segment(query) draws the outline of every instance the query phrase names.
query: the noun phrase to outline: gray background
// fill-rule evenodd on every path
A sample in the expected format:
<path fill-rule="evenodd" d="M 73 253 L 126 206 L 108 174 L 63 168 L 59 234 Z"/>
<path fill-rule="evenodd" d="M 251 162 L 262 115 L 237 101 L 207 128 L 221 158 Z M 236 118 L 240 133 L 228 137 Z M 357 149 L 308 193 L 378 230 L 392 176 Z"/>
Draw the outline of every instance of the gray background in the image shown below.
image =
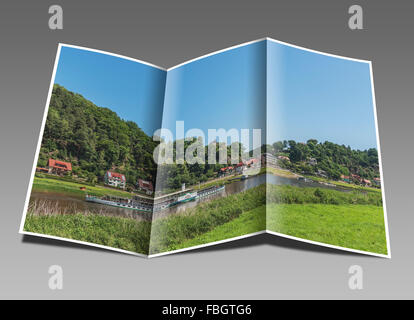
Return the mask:
<path fill-rule="evenodd" d="M 45 1 L 2 1 L 0 5 L 0 178 L 0 298 L 409 298 L 413 298 L 414 271 L 414 218 L 412 206 L 413 164 L 412 138 L 414 131 L 413 88 L 413 61 L 414 1 L 361 1 L 196 1 L 87 1 L 78 2 Z M 261 236 L 215 247 L 149 260 L 103 250 L 32 237 L 22 237 L 18 232 L 58 42 L 80 45 L 125 55 L 167 67 L 204 54 L 265 36 L 326 52 L 373 61 L 375 83 L 392 252 L 391 260 L 340 252 L 269 236 Z M 347 28 L 348 7 L 356 2 L 364 7 L 364 30 L 352 31 Z M 355 263 L 364 267 L 364 290 L 352 292 L 348 287 L 348 267 Z M 64 290 L 51 292 L 48 287 L 48 267 L 53 264 L 62 265 L 64 272 Z M 64 13 L 64 29 L 56 32 L 48 29 L 48 6 L 61 3 Z"/>

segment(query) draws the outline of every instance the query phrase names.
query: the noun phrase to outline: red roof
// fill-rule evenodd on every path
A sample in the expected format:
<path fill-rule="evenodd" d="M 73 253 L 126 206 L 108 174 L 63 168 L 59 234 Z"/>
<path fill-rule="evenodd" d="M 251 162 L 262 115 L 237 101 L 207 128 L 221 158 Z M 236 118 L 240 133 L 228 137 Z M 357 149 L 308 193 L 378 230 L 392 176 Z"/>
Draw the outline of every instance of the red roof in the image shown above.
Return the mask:
<path fill-rule="evenodd" d="M 141 179 L 139 179 L 138 182 L 139 187 L 145 189 L 152 191 L 153 191 L 153 186 L 152 182 L 143 180 Z"/>
<path fill-rule="evenodd" d="M 107 174 L 109 178 L 118 178 L 123 181 L 126 181 L 125 176 L 122 174 L 110 171 L 107 171 Z"/>
<path fill-rule="evenodd" d="M 48 166 L 54 168 L 62 169 L 67 171 L 71 171 L 72 169 L 71 163 L 52 159 L 50 158 L 48 162 Z"/>
<path fill-rule="evenodd" d="M 284 160 L 289 160 L 290 162 L 290 158 L 286 156 L 279 156 L 276 158 Z"/>
<path fill-rule="evenodd" d="M 255 163 L 259 161 L 259 159 L 254 158 L 246 161 L 246 165 L 249 165 Z"/>

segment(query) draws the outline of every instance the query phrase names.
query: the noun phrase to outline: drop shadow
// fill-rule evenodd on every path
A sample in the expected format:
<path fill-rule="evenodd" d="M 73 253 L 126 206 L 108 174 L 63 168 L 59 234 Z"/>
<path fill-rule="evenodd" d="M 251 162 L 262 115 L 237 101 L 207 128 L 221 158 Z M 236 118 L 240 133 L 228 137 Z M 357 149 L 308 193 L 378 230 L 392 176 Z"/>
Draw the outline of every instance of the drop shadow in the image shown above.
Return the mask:
<path fill-rule="evenodd" d="M 284 248 L 292 250 L 321 253 L 333 255 L 379 258 L 374 256 L 332 248 L 322 246 L 322 245 L 313 244 L 283 237 L 269 234 L 261 234 L 255 236 L 210 246 L 187 251 L 186 251 L 181 254 L 193 254 L 201 252 L 205 252 L 237 249 L 238 248 L 245 248 L 263 245 L 271 245 L 271 246 Z"/>
<path fill-rule="evenodd" d="M 313 252 L 333 255 L 361 257 L 380 258 L 374 256 L 351 252 L 333 248 L 325 247 L 320 245 L 303 242 L 298 240 L 290 239 L 269 234 L 260 234 L 245 238 L 208 246 L 201 248 L 193 249 L 179 253 L 184 255 L 189 254 L 196 254 L 202 252 L 208 252 L 223 251 L 244 248 L 255 247 L 263 245 L 267 245 L 299 251 Z M 33 244 L 49 246 L 55 246 L 63 248 L 67 248 L 87 250 L 97 252 L 104 252 L 114 254 L 124 254 L 121 252 L 114 251 L 110 249 L 102 248 L 71 242 L 67 240 L 62 240 L 32 235 L 23 235 L 22 239 L 22 243 L 29 244 Z M 136 256 L 139 258 L 146 258 L 142 256 Z"/>
<path fill-rule="evenodd" d="M 62 248 L 66 248 L 79 249 L 97 252 L 103 252 L 115 254 L 122 254 L 122 252 L 112 251 L 114 250 L 104 248 L 96 247 L 90 245 L 84 244 L 80 244 L 72 242 L 71 243 L 69 239 L 67 240 L 54 239 L 40 236 L 30 235 L 24 234 L 22 238 L 21 242 L 27 244 L 32 244 L 48 246 L 54 246 Z"/>

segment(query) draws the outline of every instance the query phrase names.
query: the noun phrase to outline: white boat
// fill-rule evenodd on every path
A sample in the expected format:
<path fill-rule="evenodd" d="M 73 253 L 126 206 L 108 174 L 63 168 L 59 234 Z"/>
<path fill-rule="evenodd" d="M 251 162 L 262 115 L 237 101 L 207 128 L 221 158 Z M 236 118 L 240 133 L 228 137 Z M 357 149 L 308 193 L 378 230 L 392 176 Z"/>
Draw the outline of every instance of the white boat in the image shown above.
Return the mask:
<path fill-rule="evenodd" d="M 100 204 L 107 205 L 120 208 L 140 211 L 147 212 L 152 212 L 153 208 L 149 205 L 145 205 L 138 203 L 138 202 L 131 199 L 123 198 L 118 198 L 104 197 L 100 198 L 95 196 L 87 195 L 86 196 L 86 201 Z"/>
<path fill-rule="evenodd" d="M 197 192 L 190 192 L 192 193 L 188 193 L 182 196 L 178 197 L 176 203 L 182 203 L 195 200 L 197 196 Z"/>

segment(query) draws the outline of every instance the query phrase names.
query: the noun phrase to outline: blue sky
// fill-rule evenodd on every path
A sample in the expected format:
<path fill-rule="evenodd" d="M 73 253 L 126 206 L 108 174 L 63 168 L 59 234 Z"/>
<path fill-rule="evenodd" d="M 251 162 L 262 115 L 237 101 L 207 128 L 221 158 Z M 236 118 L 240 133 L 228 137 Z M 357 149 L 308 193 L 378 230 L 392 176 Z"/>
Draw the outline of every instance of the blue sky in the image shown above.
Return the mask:
<path fill-rule="evenodd" d="M 355 149 L 365 149 L 376 147 L 376 134 L 369 64 L 364 62 L 353 61 L 319 54 L 269 41 L 268 46 L 268 61 L 267 86 L 268 104 L 267 133 L 268 141 L 273 142 L 277 140 L 294 140 L 305 143 L 309 138 L 314 138 L 321 142 L 328 141 L 349 146 Z"/>
<path fill-rule="evenodd" d="M 200 128 L 205 134 L 207 139 L 208 129 L 262 129 L 262 142 L 265 142 L 266 110 L 266 43 L 263 41 L 224 52 L 201 59 L 168 71 L 163 123 L 163 128 L 167 128 L 175 132 L 175 120 L 184 120 L 185 131 L 194 128 Z"/>
<path fill-rule="evenodd" d="M 55 79 L 55 83 L 62 85 L 69 90 L 80 94 L 98 106 L 108 108 L 116 112 L 121 118 L 134 121 L 150 136 L 160 127 L 161 122 L 166 76 L 166 71 L 140 63 L 106 54 L 68 47 L 62 47 Z"/>
<path fill-rule="evenodd" d="M 175 121 L 184 121 L 185 130 L 198 127 L 207 135 L 208 129 L 262 129 L 262 142 L 272 143 L 278 140 L 306 141 L 312 137 L 322 142 L 327 140 L 335 143 L 349 145 L 355 149 L 365 149 L 377 146 L 371 89 L 369 64 L 326 56 L 268 41 L 261 41 L 219 53 L 184 65 L 166 72 L 151 66 L 104 54 L 66 47 L 62 48 L 55 82 L 72 91 L 79 93 L 99 106 L 109 108 L 117 113 L 121 118 L 134 121 L 150 136 L 160 127 L 162 114 L 162 126 L 175 133 Z"/>

